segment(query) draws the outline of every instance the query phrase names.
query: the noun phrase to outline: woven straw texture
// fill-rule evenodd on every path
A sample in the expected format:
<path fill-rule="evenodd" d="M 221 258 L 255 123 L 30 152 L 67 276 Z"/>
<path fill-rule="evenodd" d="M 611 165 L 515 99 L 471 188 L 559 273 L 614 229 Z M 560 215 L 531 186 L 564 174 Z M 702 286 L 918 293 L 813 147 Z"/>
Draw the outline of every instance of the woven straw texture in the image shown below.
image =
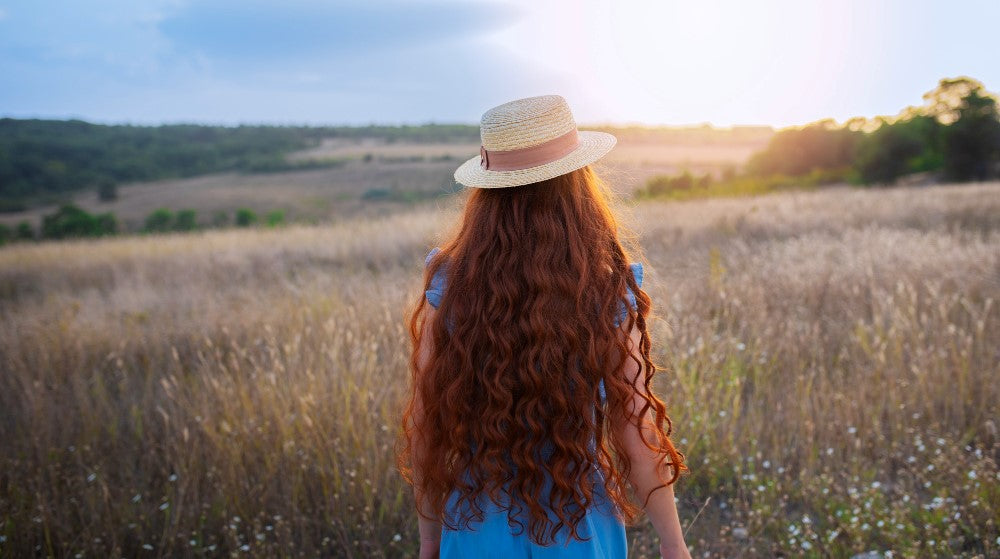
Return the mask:
<path fill-rule="evenodd" d="M 567 133 L 577 127 L 566 100 L 557 94 L 516 100 L 488 110 L 481 119 L 481 139 L 483 147 L 490 151 L 505 151 L 527 148 L 541 144 Z M 525 169 L 509 171 L 495 171 L 482 169 L 479 155 L 468 160 L 455 171 L 455 180 L 468 187 L 495 188 L 518 186 L 546 180 L 581 168 L 599 159 L 610 151 L 616 143 L 616 138 L 610 134 L 594 131 L 578 131 L 579 146 L 567 155 L 549 163 Z"/>

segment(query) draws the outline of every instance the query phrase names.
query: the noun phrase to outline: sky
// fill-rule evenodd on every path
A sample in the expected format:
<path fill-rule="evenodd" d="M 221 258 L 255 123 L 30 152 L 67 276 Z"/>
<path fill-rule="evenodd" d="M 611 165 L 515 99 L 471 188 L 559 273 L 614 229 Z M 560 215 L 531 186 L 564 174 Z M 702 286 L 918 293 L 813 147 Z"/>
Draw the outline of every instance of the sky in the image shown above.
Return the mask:
<path fill-rule="evenodd" d="M 557 93 L 568 99 L 578 123 L 670 125 L 796 125 L 823 119 L 897 114 L 904 106 L 913 105 L 942 78 L 967 75 L 982 81 L 990 91 L 1000 91 L 1000 58 L 993 37 L 1000 15 L 998 0 L 551 0 L 0 0 L 0 115 L 21 118 L 78 118 L 95 122 L 147 124 L 189 122 L 216 124 L 367 124 L 476 123 L 488 108 L 519 97 Z"/>

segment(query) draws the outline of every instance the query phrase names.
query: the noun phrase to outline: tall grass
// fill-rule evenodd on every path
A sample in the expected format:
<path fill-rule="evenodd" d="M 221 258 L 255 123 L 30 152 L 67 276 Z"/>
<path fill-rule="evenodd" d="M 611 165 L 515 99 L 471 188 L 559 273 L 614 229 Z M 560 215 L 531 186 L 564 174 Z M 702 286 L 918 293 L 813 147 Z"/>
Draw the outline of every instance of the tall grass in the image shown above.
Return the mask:
<path fill-rule="evenodd" d="M 422 258 L 456 208 L 320 227 L 205 233 L 5 247 L 0 260 L 0 556 L 273 556 L 399 557 L 415 552 L 416 526 L 410 494 L 395 472 L 392 448 L 407 381 L 404 311 L 419 293 Z M 667 368 L 659 382 L 693 471 L 676 487 L 682 518 L 695 556 L 843 556 L 859 552 L 893 550 L 897 556 L 988 556 L 1000 553 L 997 414 L 1000 397 L 1000 184 L 869 191 L 834 189 L 742 199 L 640 204 L 631 213 L 648 261 L 648 290 L 661 317 L 654 324 L 654 359 Z M 630 530 L 633 557 L 651 557 L 656 543 L 648 526 Z"/>

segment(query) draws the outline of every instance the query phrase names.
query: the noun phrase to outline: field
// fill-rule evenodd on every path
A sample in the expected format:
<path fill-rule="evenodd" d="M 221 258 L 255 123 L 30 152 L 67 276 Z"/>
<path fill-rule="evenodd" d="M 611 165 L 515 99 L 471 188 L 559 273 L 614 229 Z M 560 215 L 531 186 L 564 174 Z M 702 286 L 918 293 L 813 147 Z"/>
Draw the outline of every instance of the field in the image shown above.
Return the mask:
<path fill-rule="evenodd" d="M 390 212 L 348 217 L 323 225 L 9 245 L 0 254 L 0 557 L 192 557 L 229 555 L 259 557 L 402 557 L 415 552 L 416 526 L 411 497 L 395 470 L 393 448 L 408 375 L 404 315 L 420 294 L 422 258 L 456 216 L 461 194 Z M 675 489 L 694 557 L 848 556 L 868 551 L 894 551 L 893 557 L 1000 556 L 1000 382 L 1000 183 L 864 190 L 839 187 L 737 199 L 619 204 L 645 251 L 648 291 L 654 303 L 654 360 L 666 368 L 658 381 L 692 470 Z M 657 544 L 645 521 L 629 531 L 632 557 L 652 557 Z"/>
<path fill-rule="evenodd" d="M 247 207 L 262 216 L 272 211 L 283 211 L 288 222 L 323 223 L 344 219 L 383 216 L 431 202 L 454 192 L 453 171 L 461 162 L 479 153 L 478 143 L 427 143 L 369 138 L 329 138 L 315 148 L 291 154 L 288 159 L 295 162 L 318 160 L 332 164 L 326 168 L 254 174 L 229 173 L 120 185 L 117 201 L 101 202 L 94 190 L 77 192 L 71 201 L 93 213 L 114 212 L 126 231 L 140 231 L 147 216 L 157 208 L 196 210 L 199 225 L 211 226 L 215 212 L 227 212 L 230 222 L 236 208 Z M 625 194 L 631 193 L 653 175 L 688 169 L 696 173 L 718 172 L 741 165 L 751 153 L 763 147 L 774 132 L 770 129 L 746 127 L 733 129 L 608 129 L 619 138 L 619 144 L 600 165 L 605 174 Z M 54 212 L 54 205 L 0 215 L 0 224 L 12 226 L 27 220 L 37 230 L 44 215 Z"/>

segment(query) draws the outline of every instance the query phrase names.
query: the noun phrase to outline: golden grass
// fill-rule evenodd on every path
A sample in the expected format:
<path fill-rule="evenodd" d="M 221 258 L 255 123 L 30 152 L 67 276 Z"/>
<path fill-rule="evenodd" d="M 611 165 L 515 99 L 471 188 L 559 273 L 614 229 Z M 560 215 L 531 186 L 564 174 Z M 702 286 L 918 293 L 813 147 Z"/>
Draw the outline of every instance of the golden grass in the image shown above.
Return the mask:
<path fill-rule="evenodd" d="M 410 495 L 394 469 L 392 447 L 407 380 L 403 311 L 420 292 L 422 258 L 456 211 L 452 206 L 324 226 L 5 246 L 0 256 L 0 556 L 276 556 L 399 557 L 415 551 L 416 527 Z M 654 323 L 654 359 L 670 368 L 659 381 L 693 471 L 676 489 L 695 556 L 842 556 L 869 550 L 893 550 L 897 557 L 997 555 L 1000 551 L 997 417 L 1000 398 L 1000 184 L 874 191 L 840 188 L 748 198 L 640 204 L 630 213 L 648 261 L 648 289 L 661 318 Z M 650 557 L 657 546 L 647 526 L 630 531 L 633 557 Z"/>

